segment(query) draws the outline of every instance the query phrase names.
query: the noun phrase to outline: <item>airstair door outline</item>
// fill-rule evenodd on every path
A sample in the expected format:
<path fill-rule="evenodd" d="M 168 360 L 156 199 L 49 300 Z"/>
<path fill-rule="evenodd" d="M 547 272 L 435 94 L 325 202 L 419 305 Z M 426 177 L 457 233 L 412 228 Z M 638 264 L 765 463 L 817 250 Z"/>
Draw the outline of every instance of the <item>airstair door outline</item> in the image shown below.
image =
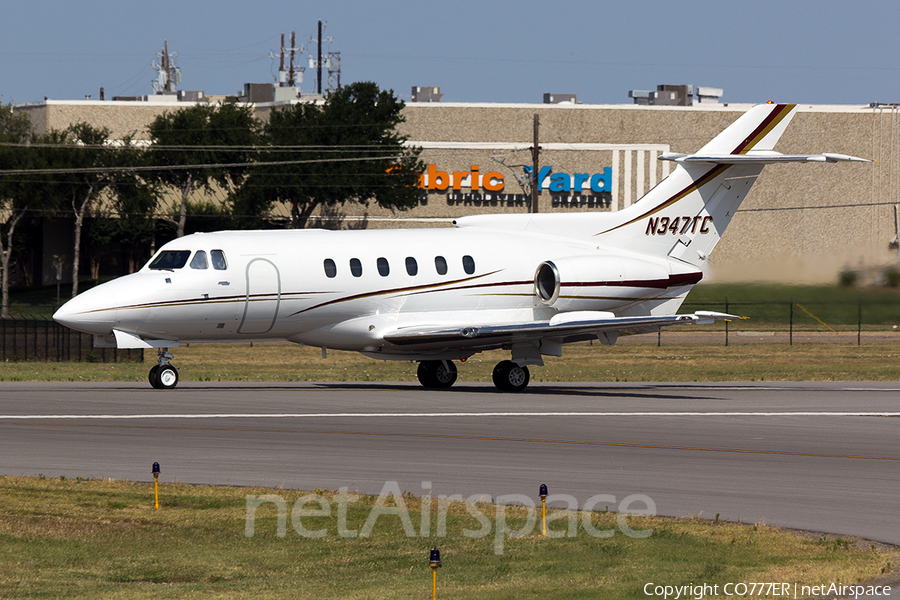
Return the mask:
<path fill-rule="evenodd" d="M 249 262 L 246 268 L 246 291 L 244 309 L 240 325 L 236 331 L 241 334 L 263 334 L 271 331 L 276 321 L 280 305 L 281 289 L 281 282 L 280 273 L 276 265 L 268 259 L 262 258 L 255 258 Z"/>

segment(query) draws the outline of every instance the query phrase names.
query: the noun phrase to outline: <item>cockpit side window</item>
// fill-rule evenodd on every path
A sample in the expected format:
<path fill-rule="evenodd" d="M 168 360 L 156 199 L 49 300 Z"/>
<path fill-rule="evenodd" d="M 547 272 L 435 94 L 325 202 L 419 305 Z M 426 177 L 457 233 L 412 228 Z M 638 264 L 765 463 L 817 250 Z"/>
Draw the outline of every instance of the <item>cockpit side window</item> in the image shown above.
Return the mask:
<path fill-rule="evenodd" d="M 148 265 L 149 269 L 156 270 L 171 270 L 183 268 L 187 262 L 191 252 L 188 250 L 172 250 L 168 251 L 163 251 Z"/>
<path fill-rule="evenodd" d="M 227 263 L 225 255 L 222 250 L 213 250 L 210 252 L 213 268 L 216 270 L 227 270 Z"/>
<path fill-rule="evenodd" d="M 201 250 L 196 252 L 193 258 L 190 263 L 190 267 L 193 269 L 204 270 L 208 269 L 207 256 L 205 251 Z"/>

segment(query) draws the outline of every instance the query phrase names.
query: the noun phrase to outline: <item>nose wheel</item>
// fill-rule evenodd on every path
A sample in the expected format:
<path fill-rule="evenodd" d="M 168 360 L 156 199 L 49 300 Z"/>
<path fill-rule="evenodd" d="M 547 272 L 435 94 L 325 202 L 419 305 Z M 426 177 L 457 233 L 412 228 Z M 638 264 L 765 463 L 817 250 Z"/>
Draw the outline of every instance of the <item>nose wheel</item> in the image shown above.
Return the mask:
<path fill-rule="evenodd" d="M 168 360 L 174 357 L 167 349 L 160 349 L 158 353 L 158 364 L 151 368 L 149 375 L 149 381 L 152 387 L 156 389 L 172 389 L 177 385 L 179 377 L 177 369 Z"/>

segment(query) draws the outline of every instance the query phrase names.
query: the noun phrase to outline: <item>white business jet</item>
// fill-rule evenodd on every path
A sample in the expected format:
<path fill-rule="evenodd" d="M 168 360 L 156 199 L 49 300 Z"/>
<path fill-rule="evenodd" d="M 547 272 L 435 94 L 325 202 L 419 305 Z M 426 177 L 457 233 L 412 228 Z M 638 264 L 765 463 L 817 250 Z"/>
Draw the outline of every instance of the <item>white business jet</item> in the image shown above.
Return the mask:
<path fill-rule="evenodd" d="M 674 170 L 636 203 L 618 212 L 566 214 L 515 214 L 469 216 L 456 219 L 454 228 L 395 230 L 332 231 L 320 230 L 228 231 L 189 235 L 165 244 L 140 271 L 98 286 L 69 301 L 56 312 L 53 319 L 76 330 L 93 333 L 96 347 L 158 348 L 158 363 L 150 370 L 149 383 L 159 389 L 175 388 L 179 377 L 168 350 L 183 343 L 283 340 L 325 348 L 357 351 L 376 359 L 418 361 L 418 379 L 425 388 L 449 388 L 457 380 L 456 362 L 488 349 L 508 349 L 512 355 L 495 366 L 492 380 L 500 391 L 523 391 L 529 383 L 528 366 L 543 365 L 542 355 L 560 356 L 565 343 L 597 339 L 604 344 L 614 344 L 619 336 L 657 331 L 664 326 L 729 319 L 732 315 L 704 311 L 676 314 L 734 214 L 764 166 L 769 163 L 867 161 L 841 154 L 783 155 L 772 149 L 795 113 L 796 105 L 770 104 L 753 107 L 694 155 L 664 154 L 659 158 L 675 162 Z"/>

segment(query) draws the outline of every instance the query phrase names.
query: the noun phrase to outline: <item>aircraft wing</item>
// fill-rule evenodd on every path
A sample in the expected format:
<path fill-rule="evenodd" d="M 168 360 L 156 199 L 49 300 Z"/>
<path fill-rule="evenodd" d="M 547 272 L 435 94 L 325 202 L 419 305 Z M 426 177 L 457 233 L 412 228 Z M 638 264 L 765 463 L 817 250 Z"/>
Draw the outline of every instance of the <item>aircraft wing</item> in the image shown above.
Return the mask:
<path fill-rule="evenodd" d="M 451 326 L 421 326 L 399 327 L 383 336 L 386 341 L 398 345 L 446 343 L 453 344 L 463 342 L 472 347 L 495 344 L 502 340 L 521 342 L 550 338 L 570 338 L 576 336 L 599 337 L 603 334 L 614 339 L 620 335 L 631 335 L 658 331 L 662 327 L 685 323 L 706 324 L 719 320 L 737 320 L 739 316 L 709 311 L 700 311 L 690 314 L 648 316 L 616 317 L 613 313 L 596 311 L 581 311 L 558 314 L 549 320 L 523 323 L 482 324 L 474 323 Z"/>

